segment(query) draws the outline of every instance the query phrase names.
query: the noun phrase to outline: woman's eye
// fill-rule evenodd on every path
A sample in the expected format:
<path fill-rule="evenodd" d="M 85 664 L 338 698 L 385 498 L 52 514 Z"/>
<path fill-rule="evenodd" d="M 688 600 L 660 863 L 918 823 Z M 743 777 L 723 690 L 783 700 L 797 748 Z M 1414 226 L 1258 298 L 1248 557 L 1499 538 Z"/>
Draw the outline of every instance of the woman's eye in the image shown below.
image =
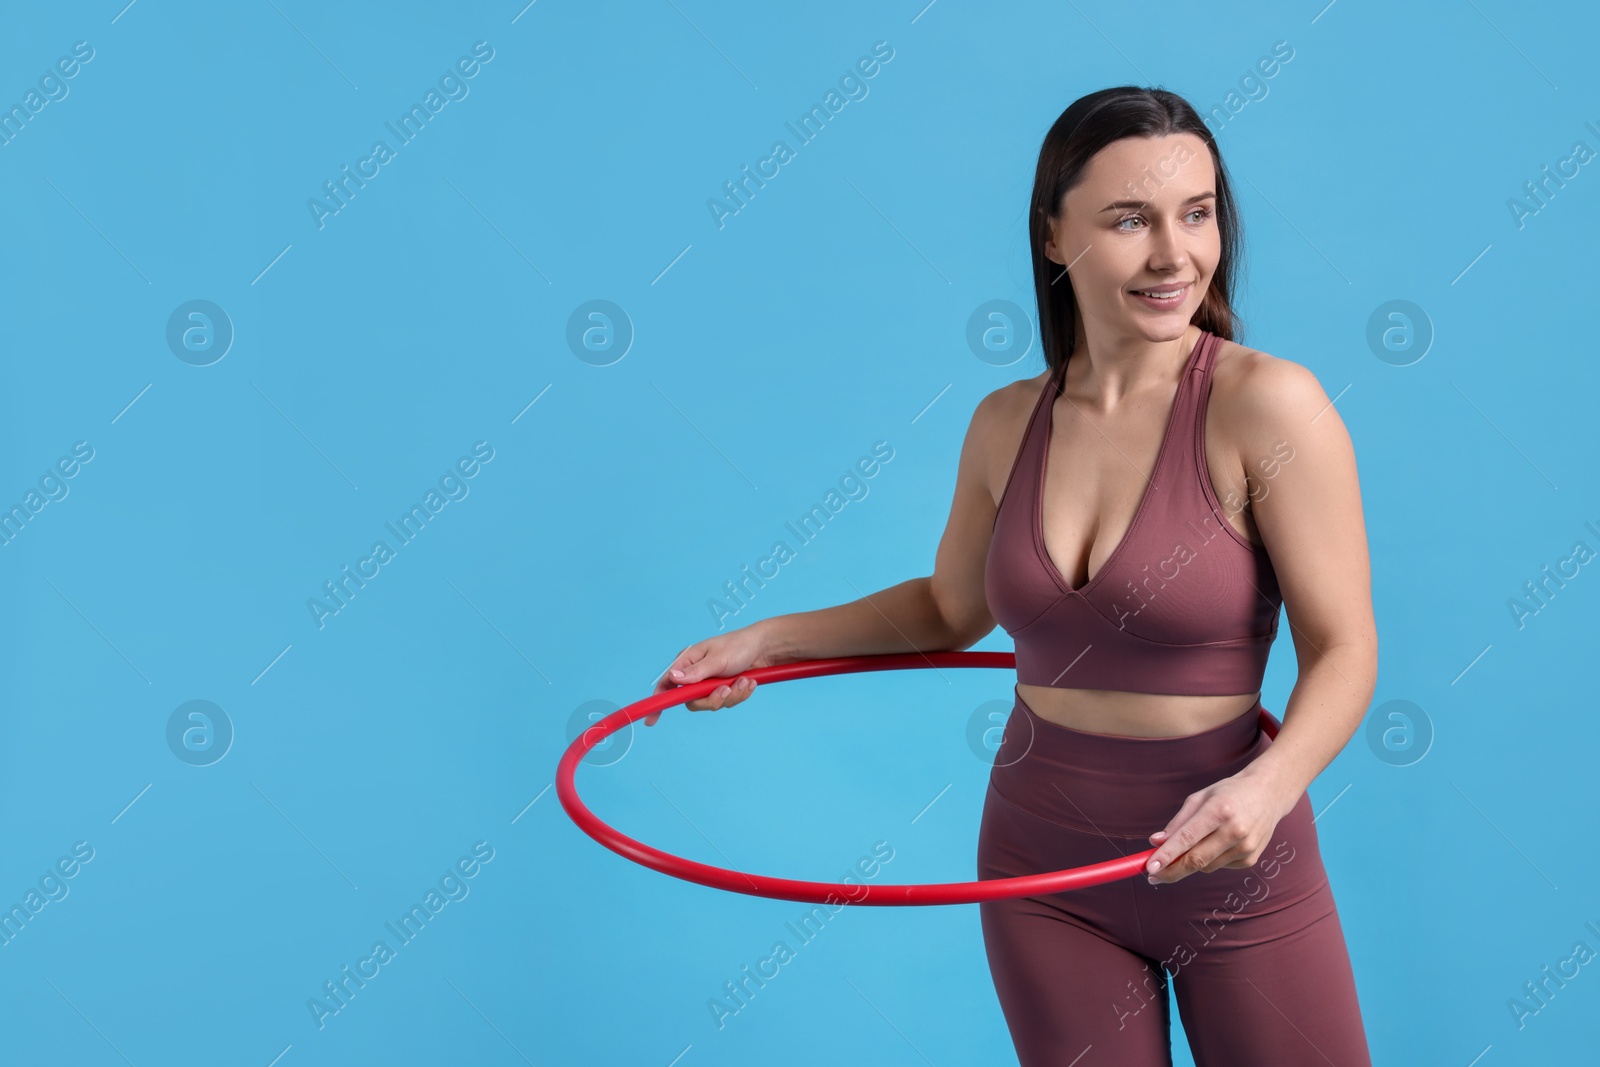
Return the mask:
<path fill-rule="evenodd" d="M 1197 224 L 1211 217 L 1212 211 L 1208 208 L 1201 207 L 1191 211 L 1185 217 L 1192 220 Z M 1143 222 L 1142 216 L 1130 215 L 1118 220 L 1115 227 L 1128 230 L 1132 227 L 1125 227 L 1123 223 L 1138 222 Z"/>

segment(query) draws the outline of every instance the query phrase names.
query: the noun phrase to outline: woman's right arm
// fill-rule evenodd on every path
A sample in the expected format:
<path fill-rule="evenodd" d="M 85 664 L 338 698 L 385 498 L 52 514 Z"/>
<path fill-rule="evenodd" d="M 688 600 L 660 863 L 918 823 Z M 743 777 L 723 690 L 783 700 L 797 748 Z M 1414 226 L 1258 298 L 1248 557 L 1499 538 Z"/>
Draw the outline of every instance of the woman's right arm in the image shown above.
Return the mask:
<path fill-rule="evenodd" d="M 984 568 L 997 507 L 991 487 L 1007 476 L 1009 468 L 995 472 L 993 458 L 1014 453 L 1016 441 L 1007 452 L 1003 440 L 1014 435 L 1007 415 L 1019 396 L 1010 385 L 987 395 L 975 408 L 962 447 L 951 509 L 936 555 L 934 572 L 836 606 L 775 616 L 685 647 L 656 683 L 655 692 L 711 677 L 732 677 L 749 668 L 803 660 L 900 652 L 964 650 L 987 635 L 996 626 L 985 597 Z M 749 696 L 756 684 L 746 677 L 684 705 L 693 711 L 735 706 Z M 644 721 L 653 726 L 658 712 Z"/>

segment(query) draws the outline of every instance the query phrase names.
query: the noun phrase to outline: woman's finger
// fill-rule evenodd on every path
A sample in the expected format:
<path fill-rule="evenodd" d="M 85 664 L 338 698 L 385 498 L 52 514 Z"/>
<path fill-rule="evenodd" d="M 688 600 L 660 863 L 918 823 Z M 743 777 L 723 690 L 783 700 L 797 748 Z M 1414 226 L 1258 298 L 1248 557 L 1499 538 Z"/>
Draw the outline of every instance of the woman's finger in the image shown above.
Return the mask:
<path fill-rule="evenodd" d="M 1170 881 L 1175 882 L 1196 873 L 1211 873 L 1229 864 L 1234 853 L 1234 842 L 1220 826 L 1173 861 L 1169 866 Z"/>
<path fill-rule="evenodd" d="M 1197 793 L 1189 795 L 1164 828 L 1151 836 L 1150 841 L 1158 846 L 1157 850 L 1147 863 L 1146 870 L 1147 875 L 1153 873 L 1155 869 L 1169 865 L 1200 838 L 1194 835 L 1198 827 L 1190 827 L 1185 831 L 1185 827 L 1203 807 L 1204 795 Z M 1180 832 L 1186 832 L 1185 837 L 1181 841 L 1177 838 Z"/>
<path fill-rule="evenodd" d="M 1248 867 L 1252 865 L 1241 862 L 1246 858 L 1246 854 L 1237 846 L 1226 849 L 1216 856 L 1201 869 L 1201 873 L 1213 873 L 1226 868 Z"/>
<path fill-rule="evenodd" d="M 1174 868 L 1182 857 L 1193 850 L 1209 837 L 1221 821 L 1212 808 L 1203 804 L 1188 819 L 1171 828 L 1169 834 L 1147 862 L 1145 868 L 1147 876 L 1151 882 L 1176 880 L 1158 878 L 1159 873 Z"/>
<path fill-rule="evenodd" d="M 1181 825 L 1188 821 L 1203 804 L 1205 797 L 1205 793 L 1193 793 L 1186 797 L 1183 803 L 1164 828 L 1157 832 L 1165 840 L 1169 840 Z M 1151 835 L 1151 840 L 1155 841 L 1156 835 Z"/>
<path fill-rule="evenodd" d="M 674 684 L 686 684 L 713 676 L 712 672 L 708 669 L 711 665 L 707 656 L 708 648 L 704 641 L 690 646 L 679 656 L 679 661 L 668 671 L 667 676 Z"/>
<path fill-rule="evenodd" d="M 735 681 L 718 688 L 723 696 L 718 708 L 723 709 L 735 706 L 743 701 L 748 694 L 748 679 L 736 679 Z"/>
<path fill-rule="evenodd" d="M 695 662 L 704 653 L 699 645 L 691 645 L 680 651 L 659 677 L 655 685 L 655 692 L 660 692 L 684 683 L 686 679 L 686 672 L 692 669 Z"/>

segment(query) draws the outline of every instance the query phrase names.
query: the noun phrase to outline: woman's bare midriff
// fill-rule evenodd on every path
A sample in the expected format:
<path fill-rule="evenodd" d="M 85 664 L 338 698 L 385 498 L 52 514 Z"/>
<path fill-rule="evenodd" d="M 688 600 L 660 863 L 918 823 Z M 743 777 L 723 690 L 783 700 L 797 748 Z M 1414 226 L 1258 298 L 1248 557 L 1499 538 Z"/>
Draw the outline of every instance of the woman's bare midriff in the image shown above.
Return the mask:
<path fill-rule="evenodd" d="M 1232 721 L 1254 705 L 1260 694 L 1216 696 L 1175 695 L 1037 686 L 1017 683 L 1017 693 L 1041 719 L 1083 732 L 1142 737 L 1177 737 L 1198 733 Z"/>

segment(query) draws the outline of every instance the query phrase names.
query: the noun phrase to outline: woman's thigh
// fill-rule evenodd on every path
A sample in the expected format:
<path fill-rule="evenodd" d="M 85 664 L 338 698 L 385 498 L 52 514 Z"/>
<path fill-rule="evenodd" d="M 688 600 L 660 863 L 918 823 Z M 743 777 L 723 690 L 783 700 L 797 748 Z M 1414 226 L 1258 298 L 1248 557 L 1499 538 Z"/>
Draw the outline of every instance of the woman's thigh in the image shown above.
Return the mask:
<path fill-rule="evenodd" d="M 1112 1064 L 1129 1067 L 1171 1067 L 1167 981 L 1158 962 L 1140 954 L 1131 943 L 1138 923 L 1127 884 L 1111 884 L 1049 895 L 982 902 L 979 906 L 985 947 L 994 985 L 1022 1067 Z M 1014 806 L 992 789 L 986 798 L 979 838 L 979 877 L 985 879 L 1035 873 L 1098 862 L 1126 853 L 1127 843 L 1055 824 Z"/>
<path fill-rule="evenodd" d="M 1148 925 L 1175 942 L 1165 960 L 1183 1024 L 1198 1067 L 1251 1067 L 1289 1063 L 1335 1064 L 1339 1067 L 1368 1067 L 1370 1059 L 1348 952 L 1330 885 L 1322 864 L 1307 794 L 1281 822 L 1255 867 L 1193 874 L 1171 885 L 1134 887 L 1140 909 L 1153 915 Z"/>

